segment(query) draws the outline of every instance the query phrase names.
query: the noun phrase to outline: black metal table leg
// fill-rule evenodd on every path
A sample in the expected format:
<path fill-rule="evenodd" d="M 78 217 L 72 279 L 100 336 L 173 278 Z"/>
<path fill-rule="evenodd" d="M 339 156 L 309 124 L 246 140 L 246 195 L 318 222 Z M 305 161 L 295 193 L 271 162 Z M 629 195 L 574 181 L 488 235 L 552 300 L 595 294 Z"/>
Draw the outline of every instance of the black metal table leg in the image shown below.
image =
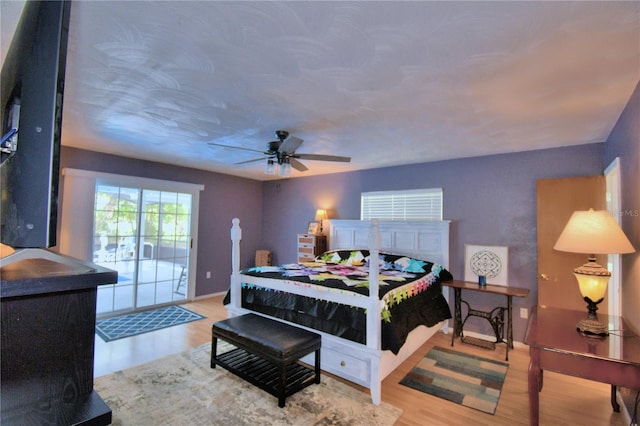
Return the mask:
<path fill-rule="evenodd" d="M 509 348 L 513 349 L 513 337 L 512 314 L 512 296 L 507 295 L 508 305 L 508 318 L 507 333 L 506 356 L 506 361 L 508 361 Z"/>
<path fill-rule="evenodd" d="M 454 320 L 452 337 L 451 342 L 451 346 L 454 346 L 454 341 L 456 337 L 460 336 L 462 331 L 461 306 L 461 289 L 457 288 L 454 288 Z"/>

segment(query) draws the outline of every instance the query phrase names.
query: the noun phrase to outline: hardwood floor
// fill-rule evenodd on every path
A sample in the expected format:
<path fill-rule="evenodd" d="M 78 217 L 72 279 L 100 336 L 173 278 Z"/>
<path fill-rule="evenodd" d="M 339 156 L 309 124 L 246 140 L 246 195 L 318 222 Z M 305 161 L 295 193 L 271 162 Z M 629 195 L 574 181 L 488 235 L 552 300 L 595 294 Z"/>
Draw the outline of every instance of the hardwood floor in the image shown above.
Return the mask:
<path fill-rule="evenodd" d="M 399 382 L 418 361 L 434 346 L 450 347 L 450 335 L 438 333 L 384 380 L 382 388 L 382 400 L 405 410 L 396 426 L 453 425 L 469 424 L 478 425 L 528 425 L 527 371 L 529 362 L 528 347 L 520 344 L 510 352 L 509 368 L 495 416 L 487 414 L 402 386 Z M 228 316 L 222 302 L 222 295 L 184 304 L 186 308 L 206 316 L 206 319 L 107 343 L 96 336 L 95 375 L 99 376 L 140 364 L 174 353 L 211 342 L 211 324 Z M 624 415 L 612 411 L 609 396 L 609 385 L 561 375 L 545 371 L 543 389 L 540 395 L 540 425 L 625 425 Z M 505 348 L 501 344 L 493 351 L 463 344 L 457 341 L 454 348 L 459 351 L 503 361 Z M 345 382 L 359 389 L 367 390 L 351 383 Z"/>

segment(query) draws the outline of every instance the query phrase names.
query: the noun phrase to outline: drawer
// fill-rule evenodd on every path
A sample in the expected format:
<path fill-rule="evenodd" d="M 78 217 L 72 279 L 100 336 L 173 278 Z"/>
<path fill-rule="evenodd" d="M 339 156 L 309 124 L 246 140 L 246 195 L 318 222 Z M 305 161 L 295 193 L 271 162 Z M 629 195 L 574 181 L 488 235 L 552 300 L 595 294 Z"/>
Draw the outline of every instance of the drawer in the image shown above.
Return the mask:
<path fill-rule="evenodd" d="M 301 254 L 314 254 L 314 247 L 311 247 L 301 246 L 299 247 L 298 248 L 298 253 Z"/>
<path fill-rule="evenodd" d="M 361 384 L 368 384 L 370 380 L 370 369 L 368 360 L 358 358 L 323 347 L 321 351 L 321 363 L 322 369 L 354 382 Z"/>
<path fill-rule="evenodd" d="M 314 245 L 315 243 L 315 237 L 311 236 L 299 236 L 298 239 L 299 244 L 309 244 Z"/>
<path fill-rule="evenodd" d="M 298 254 L 298 262 L 311 262 L 315 261 L 315 256 L 312 255 Z"/>

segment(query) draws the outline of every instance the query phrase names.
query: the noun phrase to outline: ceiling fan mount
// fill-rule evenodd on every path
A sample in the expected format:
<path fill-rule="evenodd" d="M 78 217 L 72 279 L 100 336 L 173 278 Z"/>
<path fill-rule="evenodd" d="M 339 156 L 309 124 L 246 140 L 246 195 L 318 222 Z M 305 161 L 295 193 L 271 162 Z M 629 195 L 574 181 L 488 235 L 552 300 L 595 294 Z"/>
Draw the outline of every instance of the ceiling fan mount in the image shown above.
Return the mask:
<path fill-rule="evenodd" d="M 348 157 L 318 154 L 300 154 L 296 153 L 297 148 L 303 143 L 302 139 L 290 135 L 289 131 L 281 130 L 276 130 L 275 135 L 279 140 L 267 142 L 267 151 L 261 151 L 253 149 L 236 146 L 224 145 L 211 142 L 209 144 L 215 146 L 257 152 L 267 156 L 259 158 L 240 162 L 235 164 L 246 164 L 267 159 L 267 169 L 275 163 L 281 166 L 292 167 L 301 172 L 308 170 L 306 166 L 297 159 L 303 159 L 320 161 L 349 162 L 352 158 Z"/>
<path fill-rule="evenodd" d="M 280 130 L 276 130 L 275 133 L 276 137 L 282 142 L 283 141 L 289 136 L 289 132 L 288 131 Z"/>

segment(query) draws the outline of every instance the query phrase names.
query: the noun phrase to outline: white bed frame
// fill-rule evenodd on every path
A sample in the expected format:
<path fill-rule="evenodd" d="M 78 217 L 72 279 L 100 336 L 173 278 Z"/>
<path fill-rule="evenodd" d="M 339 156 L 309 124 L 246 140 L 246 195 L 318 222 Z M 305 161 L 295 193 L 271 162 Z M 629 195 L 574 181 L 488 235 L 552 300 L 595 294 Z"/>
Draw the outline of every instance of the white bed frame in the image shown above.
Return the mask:
<path fill-rule="evenodd" d="M 381 350 L 381 310 L 383 302 L 377 298 L 379 269 L 377 262 L 372 262 L 370 270 L 370 296 L 356 294 L 352 296 L 335 292 L 323 291 L 286 281 L 249 276 L 240 274 L 240 251 L 241 231 L 238 218 L 232 220 L 231 236 L 232 248 L 231 303 L 227 306 L 230 317 L 250 312 L 241 307 L 241 283 L 248 283 L 296 294 L 363 308 L 367 311 L 366 345 L 314 330 L 322 335 L 321 369 L 368 388 L 374 405 L 381 402 L 381 381 L 392 371 L 403 362 L 436 332 L 442 328 L 446 332 L 446 320 L 431 327 L 419 326 L 411 332 L 397 355 L 388 350 Z M 449 269 L 449 221 L 429 221 L 389 222 L 346 220 L 330 220 L 329 244 L 330 250 L 345 249 L 368 249 L 373 259 L 377 258 L 380 251 L 409 256 L 437 263 Z M 306 362 L 313 364 L 313 359 L 302 358 Z M 448 292 L 443 292 L 448 302 Z"/>

